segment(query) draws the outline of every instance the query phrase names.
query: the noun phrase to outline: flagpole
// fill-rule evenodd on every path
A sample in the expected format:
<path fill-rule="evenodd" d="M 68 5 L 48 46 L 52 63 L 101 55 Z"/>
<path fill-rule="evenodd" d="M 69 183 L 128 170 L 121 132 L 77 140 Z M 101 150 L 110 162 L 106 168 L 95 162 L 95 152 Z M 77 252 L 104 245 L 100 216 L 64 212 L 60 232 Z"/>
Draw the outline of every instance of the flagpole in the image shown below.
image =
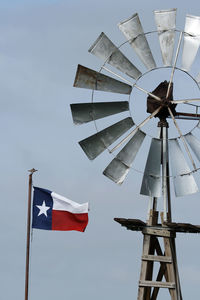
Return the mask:
<path fill-rule="evenodd" d="M 29 281 L 29 266 L 30 248 L 30 238 L 31 220 L 31 204 L 32 186 L 32 177 L 33 173 L 37 171 L 33 168 L 34 169 L 28 170 L 30 172 L 29 177 L 29 181 L 28 198 L 28 202 L 27 219 L 27 231 L 26 248 L 26 261 L 25 278 L 25 300 L 28 300 Z"/>

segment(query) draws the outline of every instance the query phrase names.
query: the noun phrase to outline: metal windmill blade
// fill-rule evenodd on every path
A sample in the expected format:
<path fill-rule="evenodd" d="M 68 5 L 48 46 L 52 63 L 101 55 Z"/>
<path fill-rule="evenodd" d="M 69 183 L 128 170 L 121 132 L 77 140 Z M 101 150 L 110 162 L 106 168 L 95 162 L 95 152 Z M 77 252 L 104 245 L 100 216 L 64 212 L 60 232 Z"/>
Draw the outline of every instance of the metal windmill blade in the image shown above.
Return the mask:
<path fill-rule="evenodd" d="M 74 83 L 74 87 L 84 88 L 88 89 L 95 90 L 110 92 L 122 94 L 130 94 L 132 90 L 131 86 L 122 82 L 100 73 L 80 65 L 78 65 L 77 71 Z"/>
<path fill-rule="evenodd" d="M 94 159 L 104 151 L 109 146 L 113 143 L 122 135 L 131 128 L 134 124 L 132 118 L 128 117 L 128 118 L 124 119 L 105 129 L 79 142 L 79 143 L 82 148 L 88 157 L 88 158 L 92 160 Z"/>
<path fill-rule="evenodd" d="M 142 74 L 123 54 L 112 42 L 106 35 L 102 32 L 95 42 L 90 48 L 88 51 L 99 58 L 103 60 L 103 62 L 106 62 L 112 66 L 134 79 L 138 79 Z"/>
<path fill-rule="evenodd" d="M 156 67 L 156 65 L 147 40 L 144 34 L 144 32 L 138 15 L 137 13 L 133 15 L 133 16 L 126 20 L 118 24 L 119 28 L 125 36 L 136 53 L 143 63 L 147 68 L 148 69 L 152 69 Z"/>
<path fill-rule="evenodd" d="M 74 124 L 82 124 L 90 122 L 99 119 L 116 114 L 129 110 L 129 105 L 128 101 L 120 101 L 116 102 L 112 101 L 114 102 L 108 102 L 88 103 L 83 103 L 71 104 L 71 110 Z"/>
<path fill-rule="evenodd" d="M 104 171 L 103 174 L 118 184 L 122 184 L 125 178 L 128 173 L 133 162 L 139 150 L 146 135 L 146 134 L 139 130 L 135 133 L 135 134 L 126 145 L 117 155 L 111 162 Z"/>
<path fill-rule="evenodd" d="M 172 171 L 174 186 L 176 196 L 183 196 L 188 194 L 192 194 L 198 192 L 198 188 L 194 178 L 188 165 L 186 161 L 183 153 L 180 147 L 177 139 L 171 139 L 170 141 L 169 139 L 170 158 Z"/>
<path fill-rule="evenodd" d="M 150 147 L 148 156 L 144 172 L 141 189 L 140 192 L 141 194 L 153 197 L 160 197 L 161 195 L 161 140 L 152 138 L 151 145 Z"/>
<path fill-rule="evenodd" d="M 200 141 L 191 133 L 189 133 L 185 135 L 185 138 L 188 143 L 190 146 L 195 155 L 200 162 Z"/>
<path fill-rule="evenodd" d="M 159 39 L 162 56 L 164 66 L 171 66 L 172 64 L 173 55 L 174 49 L 175 34 L 176 20 L 176 9 L 172 9 L 168 10 L 160 10 L 154 11 L 154 15 L 157 28 L 158 32 Z"/>
<path fill-rule="evenodd" d="M 200 86 L 200 71 L 196 77 L 196 80 L 199 86 Z"/>
<path fill-rule="evenodd" d="M 200 45 L 200 18 L 199 16 L 187 15 L 186 17 L 184 33 L 184 41 L 182 57 L 182 69 L 184 70 L 189 71 L 195 58 Z"/>

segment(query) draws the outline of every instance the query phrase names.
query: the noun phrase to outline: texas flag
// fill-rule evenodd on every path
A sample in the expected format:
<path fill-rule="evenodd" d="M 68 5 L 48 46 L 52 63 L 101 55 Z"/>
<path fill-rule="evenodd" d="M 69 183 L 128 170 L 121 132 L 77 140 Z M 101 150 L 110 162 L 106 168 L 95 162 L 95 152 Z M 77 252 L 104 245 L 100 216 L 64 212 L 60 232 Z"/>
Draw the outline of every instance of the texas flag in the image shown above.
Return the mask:
<path fill-rule="evenodd" d="M 49 230 L 60 230 L 62 231 L 75 230 L 83 232 L 88 224 L 88 203 L 79 204 L 51 191 L 38 187 L 34 187 L 33 208 L 32 207 L 33 212 L 32 217 L 32 226 L 33 228 Z"/>

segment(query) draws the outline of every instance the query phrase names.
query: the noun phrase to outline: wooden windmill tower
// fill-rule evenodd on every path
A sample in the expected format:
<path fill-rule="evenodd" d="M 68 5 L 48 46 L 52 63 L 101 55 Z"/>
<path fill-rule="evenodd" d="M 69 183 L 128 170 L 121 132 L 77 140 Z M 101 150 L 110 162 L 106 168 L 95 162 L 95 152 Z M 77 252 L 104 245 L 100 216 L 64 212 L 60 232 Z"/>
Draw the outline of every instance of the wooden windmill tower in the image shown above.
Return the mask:
<path fill-rule="evenodd" d="M 200 159 L 200 142 L 192 133 L 199 130 L 200 115 L 198 112 L 200 99 L 174 99 L 174 89 L 178 95 L 174 79 L 175 72 L 182 73 L 199 88 L 200 84 L 200 74 L 195 77 L 189 71 L 196 56 L 200 43 L 200 17 L 188 15 L 186 17 L 184 31 L 176 29 L 176 9 L 153 11 L 157 30 L 148 33 L 144 33 L 139 17 L 137 13 L 119 24 L 119 28 L 128 40 L 118 47 L 102 32 L 98 38 L 88 51 L 104 61 L 99 71 L 95 71 L 79 65 L 77 70 L 74 87 L 92 89 L 92 102 L 71 104 L 73 120 L 76 125 L 94 121 L 97 128 L 97 122 L 103 118 L 128 113 L 132 100 L 130 96 L 136 89 L 147 95 L 145 117 L 140 123 L 136 124 L 131 114 L 127 117 L 116 122 L 78 143 L 91 161 L 107 149 L 111 153 L 118 152 L 104 171 L 103 174 L 118 184 L 122 184 L 129 171 L 134 165 L 135 159 L 142 146 L 144 139 L 148 136 L 150 140 L 150 146 L 144 171 L 140 193 L 149 197 L 149 205 L 147 222 L 134 219 L 114 218 L 120 224 L 130 230 L 143 232 L 143 250 L 138 292 L 138 300 L 156 300 L 160 288 L 169 289 L 169 296 L 173 300 L 182 300 L 182 296 L 177 263 L 175 240 L 177 232 L 200 233 L 200 227 L 189 224 L 172 222 L 171 201 L 171 191 L 170 182 L 173 181 L 176 196 L 183 196 L 197 192 L 198 188 L 193 174 L 198 170 L 197 163 Z M 158 69 L 162 71 L 166 69 L 170 70 L 170 76 L 149 91 L 140 84 L 142 77 Z M 163 66 L 157 66 L 146 37 L 150 34 L 157 34 L 160 46 Z M 95 91 L 104 91 L 104 100 L 108 92 L 129 96 L 127 101 L 113 101 L 95 102 Z M 130 45 L 147 70 L 143 72 L 124 55 L 122 49 L 124 44 Z M 155 117 L 157 121 L 158 136 L 149 136 L 144 129 Z M 196 125 L 183 134 L 179 120 L 183 120 L 188 126 L 196 120 Z M 171 127 L 177 131 L 178 135 L 172 138 L 167 137 Z M 153 280 L 153 272 L 156 261 L 160 264 L 155 280 Z M 157 202 L 163 200 L 163 206 L 162 211 L 158 211 Z M 182 54 L 181 66 L 178 68 L 181 50 Z M 104 74 L 103 72 L 109 72 L 112 76 Z M 157 221 L 160 214 L 161 222 Z M 110 148 L 113 143 L 114 147 Z"/>

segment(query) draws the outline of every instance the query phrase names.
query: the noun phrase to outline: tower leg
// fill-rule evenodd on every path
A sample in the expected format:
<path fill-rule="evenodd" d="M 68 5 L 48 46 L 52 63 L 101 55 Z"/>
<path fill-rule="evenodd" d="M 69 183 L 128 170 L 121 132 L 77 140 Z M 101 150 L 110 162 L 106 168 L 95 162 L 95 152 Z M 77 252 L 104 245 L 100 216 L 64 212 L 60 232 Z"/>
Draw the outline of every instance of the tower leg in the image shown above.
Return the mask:
<path fill-rule="evenodd" d="M 182 300 L 180 284 L 177 263 L 175 243 L 175 232 L 170 231 L 164 222 L 171 222 L 171 208 L 170 189 L 169 168 L 168 145 L 168 122 L 164 119 L 159 121 L 158 127 L 160 127 L 160 139 L 162 140 L 162 144 L 160 161 L 162 168 L 162 182 L 163 208 L 163 213 L 161 213 L 162 229 L 160 231 L 155 228 L 158 223 L 158 213 L 154 204 L 150 211 L 148 220 L 146 230 L 143 230 L 144 239 L 143 240 L 143 248 L 141 268 L 138 292 L 138 300 L 155 300 L 157 299 L 160 288 L 168 288 L 171 300 Z M 160 263 L 160 267 L 155 282 L 153 279 L 154 263 L 156 262 Z M 158 238 L 163 239 L 163 252 Z M 162 281 L 164 277 L 166 281 Z"/>
<path fill-rule="evenodd" d="M 149 229 L 148 233 L 144 232 L 142 260 L 138 293 L 138 300 L 156 300 L 158 296 L 159 288 L 167 288 L 169 291 L 171 300 L 182 300 L 178 271 L 176 255 L 175 246 L 175 235 L 168 230 L 163 225 L 163 232 L 158 233 L 153 229 L 150 228 L 157 224 L 158 212 L 151 210 L 150 215 L 149 224 Z M 155 261 L 160 263 L 160 267 L 155 281 L 153 281 L 153 275 L 154 265 Z M 163 252 L 158 238 L 163 238 L 164 246 L 164 250 Z M 165 281 L 162 281 L 164 277 L 165 277 Z"/>

